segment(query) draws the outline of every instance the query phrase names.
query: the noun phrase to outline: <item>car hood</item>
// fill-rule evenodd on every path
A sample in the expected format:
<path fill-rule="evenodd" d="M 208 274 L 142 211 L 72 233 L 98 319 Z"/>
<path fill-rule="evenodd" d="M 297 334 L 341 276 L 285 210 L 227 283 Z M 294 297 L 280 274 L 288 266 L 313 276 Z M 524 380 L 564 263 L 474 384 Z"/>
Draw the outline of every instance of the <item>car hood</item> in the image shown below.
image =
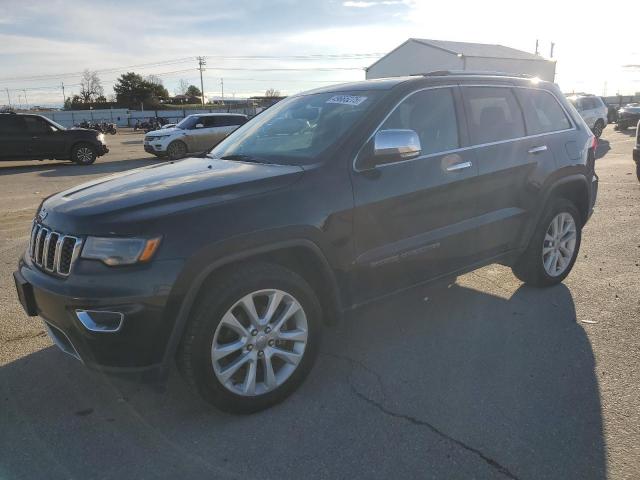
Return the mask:
<path fill-rule="evenodd" d="M 148 136 L 167 135 L 172 134 L 178 131 L 182 131 L 184 130 L 180 129 L 174 127 L 169 127 L 171 128 L 162 129 L 151 131 L 145 134 Z"/>
<path fill-rule="evenodd" d="M 627 113 L 636 114 L 640 113 L 640 107 L 624 107 L 619 110 L 619 113 Z"/>
<path fill-rule="evenodd" d="M 125 172 L 80 185 L 50 197 L 43 202 L 41 215 L 46 212 L 46 223 L 63 231 L 80 234 L 91 233 L 92 224 L 114 225 L 149 220 L 191 209 L 204 207 L 270 191 L 286 186 L 299 178 L 303 172 L 302 167 L 281 165 L 250 163 L 227 160 L 203 158 L 189 158 L 180 161 L 170 162 Z"/>

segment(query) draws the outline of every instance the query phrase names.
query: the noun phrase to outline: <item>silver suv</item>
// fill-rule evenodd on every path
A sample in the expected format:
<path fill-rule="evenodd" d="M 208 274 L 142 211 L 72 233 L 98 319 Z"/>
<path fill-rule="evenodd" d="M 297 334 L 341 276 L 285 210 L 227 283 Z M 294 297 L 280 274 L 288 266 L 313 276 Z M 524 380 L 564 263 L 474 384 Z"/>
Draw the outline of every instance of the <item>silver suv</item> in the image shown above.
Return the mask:
<path fill-rule="evenodd" d="M 211 149 L 232 132 L 248 120 L 246 115 L 238 114 L 213 113 L 209 114 L 199 114 L 189 115 L 172 128 L 166 128 L 149 132 L 144 139 L 144 150 L 159 157 L 167 157 L 173 160 L 185 157 L 189 154 L 207 151 Z"/>
<path fill-rule="evenodd" d="M 592 95 L 576 95 L 568 97 L 569 102 L 575 107 L 588 126 L 596 137 L 599 138 L 608 122 L 607 121 L 608 108 L 600 97 Z"/>

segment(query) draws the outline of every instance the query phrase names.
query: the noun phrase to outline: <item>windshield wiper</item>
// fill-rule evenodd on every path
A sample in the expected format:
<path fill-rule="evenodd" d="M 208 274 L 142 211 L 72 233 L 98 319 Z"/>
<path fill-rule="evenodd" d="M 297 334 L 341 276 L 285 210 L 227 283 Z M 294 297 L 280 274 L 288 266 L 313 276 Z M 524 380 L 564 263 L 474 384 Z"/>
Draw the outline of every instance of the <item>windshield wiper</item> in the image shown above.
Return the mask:
<path fill-rule="evenodd" d="M 224 156 L 218 158 L 220 159 L 227 160 L 235 160 L 244 162 L 255 163 L 270 163 L 261 158 L 243 154 L 233 154 Z"/>

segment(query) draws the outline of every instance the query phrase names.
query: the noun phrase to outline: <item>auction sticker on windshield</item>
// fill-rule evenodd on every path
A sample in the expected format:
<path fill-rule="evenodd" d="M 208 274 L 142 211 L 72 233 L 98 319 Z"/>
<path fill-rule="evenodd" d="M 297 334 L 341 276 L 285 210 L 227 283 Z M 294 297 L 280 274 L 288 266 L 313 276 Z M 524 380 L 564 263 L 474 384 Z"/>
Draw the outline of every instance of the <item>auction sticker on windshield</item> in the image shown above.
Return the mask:
<path fill-rule="evenodd" d="M 358 106 L 368 98 L 364 96 L 340 95 L 336 95 L 327 100 L 326 103 L 343 104 L 347 105 L 351 105 Z"/>

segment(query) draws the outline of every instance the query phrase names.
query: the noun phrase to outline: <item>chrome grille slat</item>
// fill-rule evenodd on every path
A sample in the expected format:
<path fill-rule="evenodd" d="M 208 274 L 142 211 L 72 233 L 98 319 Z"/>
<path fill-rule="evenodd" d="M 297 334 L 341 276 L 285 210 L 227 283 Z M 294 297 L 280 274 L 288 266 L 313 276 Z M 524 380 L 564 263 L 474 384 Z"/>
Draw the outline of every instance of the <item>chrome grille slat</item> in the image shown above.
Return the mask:
<path fill-rule="evenodd" d="M 82 244 L 82 240 L 77 237 L 60 233 L 36 223 L 32 230 L 29 248 L 29 254 L 34 264 L 44 271 L 53 274 L 64 277 L 69 275 L 73 265 L 79 256 Z"/>

